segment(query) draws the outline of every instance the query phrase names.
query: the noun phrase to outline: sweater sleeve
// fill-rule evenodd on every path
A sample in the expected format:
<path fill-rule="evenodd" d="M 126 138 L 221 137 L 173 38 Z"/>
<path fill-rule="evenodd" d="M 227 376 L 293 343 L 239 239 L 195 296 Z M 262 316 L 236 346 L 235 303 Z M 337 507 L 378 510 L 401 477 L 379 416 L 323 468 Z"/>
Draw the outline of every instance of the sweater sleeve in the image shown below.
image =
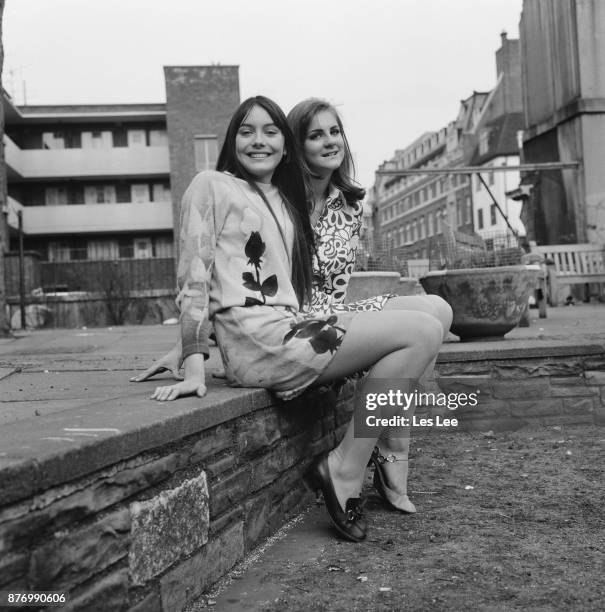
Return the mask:
<path fill-rule="evenodd" d="M 180 253 L 177 274 L 178 289 L 177 304 L 181 312 L 180 319 L 182 342 L 182 360 L 194 353 L 203 353 L 206 359 L 209 355 L 208 344 L 208 332 L 210 328 L 208 317 L 208 289 L 214 263 L 216 244 L 215 215 L 215 203 L 209 176 L 202 172 L 195 177 L 183 196 L 180 219 Z"/>

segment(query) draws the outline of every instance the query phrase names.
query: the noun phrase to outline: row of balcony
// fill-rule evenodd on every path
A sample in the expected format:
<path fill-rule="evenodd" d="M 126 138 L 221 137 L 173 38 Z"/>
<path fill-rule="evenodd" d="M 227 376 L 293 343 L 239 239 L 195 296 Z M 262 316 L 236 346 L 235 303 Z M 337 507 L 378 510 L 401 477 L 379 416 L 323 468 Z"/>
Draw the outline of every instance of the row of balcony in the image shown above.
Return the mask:
<path fill-rule="evenodd" d="M 95 178 L 125 176 L 168 175 L 170 170 L 169 161 L 169 151 L 167 146 L 132 147 L 97 149 L 62 149 L 32 150 L 20 149 L 9 137 L 4 135 L 5 157 L 8 170 L 21 179 Z"/>
<path fill-rule="evenodd" d="M 23 223 L 23 230 L 26 235 L 86 234 L 110 232 L 171 230 L 173 226 L 172 202 L 155 202 L 133 203 L 44 206 L 23 206 L 12 198 L 8 198 L 8 218 L 9 226 L 18 229 L 18 211 L 22 211 Z"/>

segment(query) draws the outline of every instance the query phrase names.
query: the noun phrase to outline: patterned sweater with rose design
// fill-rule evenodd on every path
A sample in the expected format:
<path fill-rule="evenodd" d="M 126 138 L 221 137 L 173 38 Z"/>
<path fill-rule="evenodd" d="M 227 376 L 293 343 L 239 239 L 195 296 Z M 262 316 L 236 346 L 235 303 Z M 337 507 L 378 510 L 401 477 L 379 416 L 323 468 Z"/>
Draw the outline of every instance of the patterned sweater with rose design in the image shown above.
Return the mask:
<path fill-rule="evenodd" d="M 245 181 L 224 173 L 213 171 L 204 171 L 195 177 L 183 196 L 180 226 L 181 249 L 177 273 L 179 291 L 177 302 L 181 311 L 182 359 L 193 353 L 208 355 L 207 322 L 217 313 L 236 306 L 269 305 L 285 307 L 298 312 L 298 302 L 291 281 L 291 265 L 287 254 L 292 252 L 293 230 L 287 213 L 276 186 L 257 184 L 264 192 L 284 232 L 285 245 L 275 223 L 260 198 Z"/>

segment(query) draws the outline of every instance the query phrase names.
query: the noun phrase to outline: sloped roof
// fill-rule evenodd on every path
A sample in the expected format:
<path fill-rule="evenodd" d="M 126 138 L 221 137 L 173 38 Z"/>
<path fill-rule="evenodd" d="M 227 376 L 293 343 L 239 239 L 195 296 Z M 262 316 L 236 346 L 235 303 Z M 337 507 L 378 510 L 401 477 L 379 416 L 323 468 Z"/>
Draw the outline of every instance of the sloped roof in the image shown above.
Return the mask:
<path fill-rule="evenodd" d="M 518 155 L 519 151 L 517 139 L 517 132 L 523 129 L 523 114 L 519 112 L 502 115 L 486 123 L 477 131 L 477 142 L 474 148 L 471 158 L 471 165 L 478 166 L 482 165 L 496 157 L 511 155 Z M 488 148 L 487 152 L 483 154 L 479 154 L 479 140 L 482 133 L 488 129 Z"/>

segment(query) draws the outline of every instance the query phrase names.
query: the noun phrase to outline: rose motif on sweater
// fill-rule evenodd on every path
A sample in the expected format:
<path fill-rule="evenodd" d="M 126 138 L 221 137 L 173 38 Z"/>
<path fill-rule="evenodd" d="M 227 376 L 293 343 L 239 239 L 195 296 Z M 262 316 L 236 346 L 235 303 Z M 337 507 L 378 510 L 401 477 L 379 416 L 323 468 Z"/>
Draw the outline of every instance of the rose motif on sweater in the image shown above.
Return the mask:
<path fill-rule="evenodd" d="M 266 304 L 266 297 L 272 297 L 276 295 L 278 288 L 277 276 L 274 274 L 261 281 L 260 273 L 262 261 L 262 256 L 265 252 L 266 246 L 259 232 L 253 231 L 244 248 L 245 255 L 248 257 L 248 265 L 252 265 L 255 269 L 255 273 L 247 271 L 242 273 L 243 286 L 247 289 L 261 294 L 261 300 L 255 297 L 247 296 L 245 300 L 245 306 L 261 305 Z"/>

